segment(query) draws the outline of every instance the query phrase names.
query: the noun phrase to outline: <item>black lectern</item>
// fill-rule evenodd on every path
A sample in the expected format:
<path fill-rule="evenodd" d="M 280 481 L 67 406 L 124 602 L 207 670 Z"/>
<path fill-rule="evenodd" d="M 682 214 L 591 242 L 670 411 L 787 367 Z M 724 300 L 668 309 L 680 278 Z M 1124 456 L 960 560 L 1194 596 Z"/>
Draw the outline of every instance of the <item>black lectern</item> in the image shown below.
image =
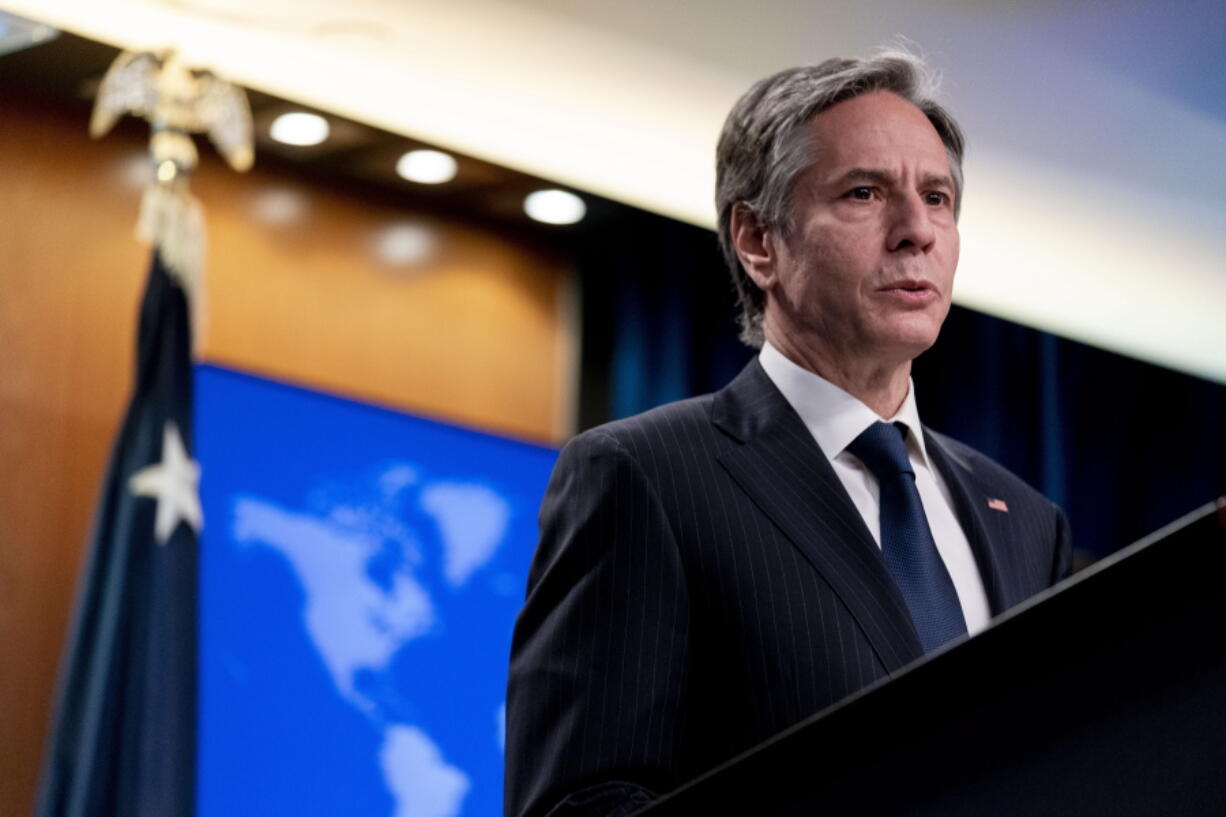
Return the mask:
<path fill-rule="evenodd" d="M 986 631 L 908 667 L 904 672 L 817 715 L 638 812 L 643 817 L 872 815 L 876 817 L 1009 817 L 1013 815 L 1226 816 L 1226 499 L 1210 504 L 1090 568 L 1004 616 Z"/>

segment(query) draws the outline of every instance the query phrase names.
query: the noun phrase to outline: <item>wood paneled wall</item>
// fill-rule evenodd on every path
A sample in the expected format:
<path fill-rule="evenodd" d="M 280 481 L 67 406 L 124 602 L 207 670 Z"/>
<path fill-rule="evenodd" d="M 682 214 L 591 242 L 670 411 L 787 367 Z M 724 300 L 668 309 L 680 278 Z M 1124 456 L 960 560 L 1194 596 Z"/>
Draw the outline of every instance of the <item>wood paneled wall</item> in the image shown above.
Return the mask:
<path fill-rule="evenodd" d="M 202 359 L 501 433 L 544 442 L 559 442 L 570 429 L 574 322 L 564 259 L 497 232 L 261 169 L 240 177 L 207 155 L 192 186 L 205 207 L 209 236 Z M 130 388 L 136 315 L 150 251 L 133 238 L 144 149 L 143 128 L 128 127 L 98 143 L 86 137 L 86 111 L 0 95 L 0 725 L 0 817 L 20 817 L 30 811 L 66 625 L 104 463 Z M 388 239 L 406 254 L 421 240 L 434 247 L 426 260 L 399 263 L 381 258 L 376 247 Z M 389 239 L 388 229 L 408 231 Z"/>

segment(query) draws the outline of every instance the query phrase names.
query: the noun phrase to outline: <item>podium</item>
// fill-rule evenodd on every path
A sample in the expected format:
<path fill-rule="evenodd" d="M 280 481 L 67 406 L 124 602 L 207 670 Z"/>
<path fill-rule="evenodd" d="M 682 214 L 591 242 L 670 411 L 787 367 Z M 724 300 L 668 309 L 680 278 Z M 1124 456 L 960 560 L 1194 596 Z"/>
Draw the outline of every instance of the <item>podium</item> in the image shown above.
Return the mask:
<path fill-rule="evenodd" d="M 1226 501 L 1207 505 L 1002 616 L 984 632 L 913 664 L 899 674 L 820 713 L 637 812 L 642 817 L 871 815 L 875 817 L 1009 817 L 1027 815 L 1226 816 Z"/>

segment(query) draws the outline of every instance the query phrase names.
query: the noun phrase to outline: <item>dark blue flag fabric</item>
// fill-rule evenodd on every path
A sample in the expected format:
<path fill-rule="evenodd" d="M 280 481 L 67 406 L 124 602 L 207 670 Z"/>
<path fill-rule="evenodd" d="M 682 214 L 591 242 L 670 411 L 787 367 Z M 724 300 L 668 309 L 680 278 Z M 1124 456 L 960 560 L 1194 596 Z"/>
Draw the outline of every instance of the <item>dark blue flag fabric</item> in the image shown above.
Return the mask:
<path fill-rule="evenodd" d="M 141 309 L 134 391 L 108 467 L 78 595 L 70 637 L 61 670 L 58 698 L 35 817 L 190 817 L 193 813 L 196 734 L 197 554 L 202 518 L 198 496 L 199 467 L 192 457 L 192 379 L 190 316 L 186 294 L 155 252 Z"/>

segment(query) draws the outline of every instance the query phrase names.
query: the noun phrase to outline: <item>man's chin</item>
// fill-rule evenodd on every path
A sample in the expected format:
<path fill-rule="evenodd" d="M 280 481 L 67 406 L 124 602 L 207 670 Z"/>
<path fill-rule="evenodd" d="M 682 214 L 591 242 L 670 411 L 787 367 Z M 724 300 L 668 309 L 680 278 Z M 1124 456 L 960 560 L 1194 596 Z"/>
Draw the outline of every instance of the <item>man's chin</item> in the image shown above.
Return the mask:
<path fill-rule="evenodd" d="M 912 358 L 931 347 L 936 341 L 943 323 L 944 313 L 938 319 L 927 311 L 895 316 L 888 326 L 883 328 L 882 337 L 883 345 L 899 350 L 900 354 L 908 355 Z"/>

